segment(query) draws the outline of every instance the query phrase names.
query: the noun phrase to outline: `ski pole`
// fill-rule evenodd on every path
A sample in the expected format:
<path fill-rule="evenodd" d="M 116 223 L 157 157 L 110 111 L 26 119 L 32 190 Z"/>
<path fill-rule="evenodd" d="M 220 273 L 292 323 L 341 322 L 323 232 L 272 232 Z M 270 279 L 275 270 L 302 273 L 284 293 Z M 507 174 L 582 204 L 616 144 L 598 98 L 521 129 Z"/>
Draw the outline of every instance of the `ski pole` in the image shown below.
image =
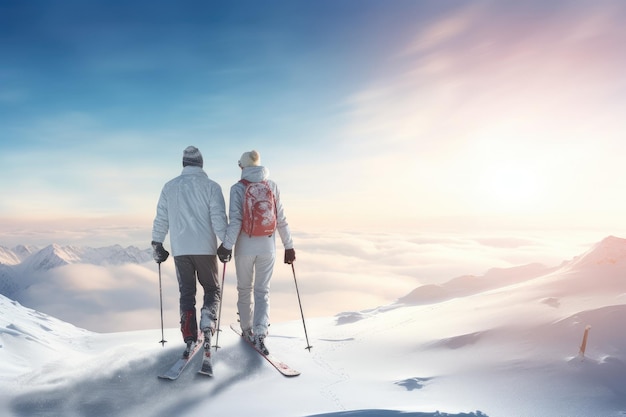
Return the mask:
<path fill-rule="evenodd" d="M 310 352 L 312 347 L 309 342 L 308 337 L 305 321 L 301 301 L 296 278 L 295 268 L 293 263 L 291 263 L 296 291 L 300 310 L 302 318 L 305 336 L 307 345 L 306 349 Z"/>
<path fill-rule="evenodd" d="M 220 303 L 218 317 L 216 333 L 216 342 L 214 346 L 216 351 L 220 347 L 218 344 L 220 328 L 221 316 L 223 301 L 222 301 L 224 290 L 224 286 L 226 267 L 226 263 L 224 262 L 222 278 L 222 281 L 220 291 Z"/>
<path fill-rule="evenodd" d="M 158 343 L 162 343 L 163 348 L 166 341 L 164 338 L 164 332 L 163 311 L 162 291 L 161 276 L 161 264 L 159 261 L 158 266 L 159 285 L 160 301 L 160 306 L 161 326 L 162 338 L 160 342 Z"/>

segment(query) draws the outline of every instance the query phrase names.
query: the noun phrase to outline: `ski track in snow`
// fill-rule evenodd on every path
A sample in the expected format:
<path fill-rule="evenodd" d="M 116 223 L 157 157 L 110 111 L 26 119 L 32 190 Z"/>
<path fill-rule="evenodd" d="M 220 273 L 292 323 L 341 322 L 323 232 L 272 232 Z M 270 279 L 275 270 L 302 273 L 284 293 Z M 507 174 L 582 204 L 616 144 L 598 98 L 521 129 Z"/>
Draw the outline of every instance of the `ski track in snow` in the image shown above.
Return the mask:
<path fill-rule="evenodd" d="M 335 376 L 334 377 L 333 381 L 322 387 L 320 391 L 321 396 L 328 399 L 340 410 L 346 410 L 346 408 L 339 397 L 334 390 L 334 387 L 349 380 L 350 378 L 343 368 L 334 367 L 317 351 L 313 347 L 313 360 L 318 367 L 329 375 Z M 339 341 L 337 342 L 332 342 L 329 347 L 325 352 L 325 356 L 329 353 L 344 349 L 349 342 L 343 341 Z"/>

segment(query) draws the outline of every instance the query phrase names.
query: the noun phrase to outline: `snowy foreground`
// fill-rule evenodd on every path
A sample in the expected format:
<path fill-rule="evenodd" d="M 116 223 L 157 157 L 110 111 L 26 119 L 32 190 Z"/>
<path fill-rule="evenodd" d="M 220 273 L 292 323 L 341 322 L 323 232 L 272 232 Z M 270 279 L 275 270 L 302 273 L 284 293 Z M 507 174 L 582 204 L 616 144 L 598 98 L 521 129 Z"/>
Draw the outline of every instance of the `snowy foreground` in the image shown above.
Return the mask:
<path fill-rule="evenodd" d="M 575 259 L 552 268 L 535 265 L 491 270 L 482 277 L 468 276 L 456 278 L 443 285 L 422 286 L 391 305 L 367 311 L 341 313 L 335 317 L 306 320 L 312 351 L 308 353 L 301 321 L 273 324 L 267 344 L 272 353 L 303 373 L 295 378 L 284 378 L 237 337 L 223 322 L 219 340 L 220 348 L 214 355 L 215 377 L 207 378 L 194 373 L 200 365 L 199 356 L 177 381 L 158 380 L 157 375 L 175 361 L 183 346 L 177 329 L 166 329 L 166 347 L 160 346 L 161 330 L 106 334 L 91 333 L 22 306 L 0 295 L 0 416 L 149 416 L 153 417 L 196 416 L 452 416 L 604 417 L 626 415 L 626 240 L 609 237 Z M 591 326 L 584 356 L 579 353 L 586 326 Z"/>

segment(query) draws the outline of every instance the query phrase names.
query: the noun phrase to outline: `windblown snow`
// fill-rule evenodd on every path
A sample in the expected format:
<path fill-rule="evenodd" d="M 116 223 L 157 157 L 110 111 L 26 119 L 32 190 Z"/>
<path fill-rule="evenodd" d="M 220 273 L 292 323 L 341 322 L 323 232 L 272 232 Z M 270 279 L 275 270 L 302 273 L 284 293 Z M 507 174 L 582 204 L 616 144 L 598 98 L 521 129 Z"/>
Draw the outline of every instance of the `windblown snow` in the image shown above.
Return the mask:
<path fill-rule="evenodd" d="M 160 346 L 160 330 L 102 334 L 90 332 L 28 308 L 0 295 L 0 414 L 13 417 L 34 416 L 215 416 L 456 416 L 608 417 L 626 415 L 626 338 L 623 331 L 626 314 L 626 240 L 610 236 L 572 260 L 552 268 L 534 264 L 510 268 L 495 268 L 480 276 L 461 276 L 440 285 L 421 286 L 391 304 L 363 311 L 343 312 L 334 317 L 308 319 L 306 323 L 312 351 L 308 353 L 301 321 L 273 323 L 267 344 L 273 354 L 303 373 L 291 380 L 280 375 L 222 322 L 218 350 L 213 353 L 215 377 L 209 378 L 195 374 L 201 362 L 192 363 L 178 381 L 161 381 L 156 376 L 171 365 L 184 349 L 177 329 L 166 329 L 167 344 Z M 4 265 L 14 265 L 27 257 L 3 250 L 0 256 Z M 72 261 L 72 253 L 52 247 L 62 260 Z M 584 352 L 582 341 L 586 327 L 590 329 Z"/>

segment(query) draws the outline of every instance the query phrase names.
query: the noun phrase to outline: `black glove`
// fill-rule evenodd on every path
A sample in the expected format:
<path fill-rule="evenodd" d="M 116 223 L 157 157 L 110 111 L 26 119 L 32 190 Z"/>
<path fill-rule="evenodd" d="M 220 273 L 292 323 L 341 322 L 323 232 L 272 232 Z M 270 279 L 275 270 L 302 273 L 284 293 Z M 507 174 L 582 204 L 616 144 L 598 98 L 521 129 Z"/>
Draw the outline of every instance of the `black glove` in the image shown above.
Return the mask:
<path fill-rule="evenodd" d="M 224 244 L 220 244 L 219 248 L 217 250 L 217 254 L 219 258 L 222 263 L 226 263 L 230 261 L 232 256 L 232 249 L 227 249 L 222 245 Z"/>
<path fill-rule="evenodd" d="M 156 262 L 160 264 L 161 263 L 166 261 L 169 255 L 169 252 L 165 250 L 162 243 L 153 241 L 151 243 L 153 250 L 153 257 L 155 261 Z"/>
<path fill-rule="evenodd" d="M 296 259 L 295 249 L 287 249 L 285 250 L 284 259 L 284 263 L 288 264 L 292 264 Z"/>

